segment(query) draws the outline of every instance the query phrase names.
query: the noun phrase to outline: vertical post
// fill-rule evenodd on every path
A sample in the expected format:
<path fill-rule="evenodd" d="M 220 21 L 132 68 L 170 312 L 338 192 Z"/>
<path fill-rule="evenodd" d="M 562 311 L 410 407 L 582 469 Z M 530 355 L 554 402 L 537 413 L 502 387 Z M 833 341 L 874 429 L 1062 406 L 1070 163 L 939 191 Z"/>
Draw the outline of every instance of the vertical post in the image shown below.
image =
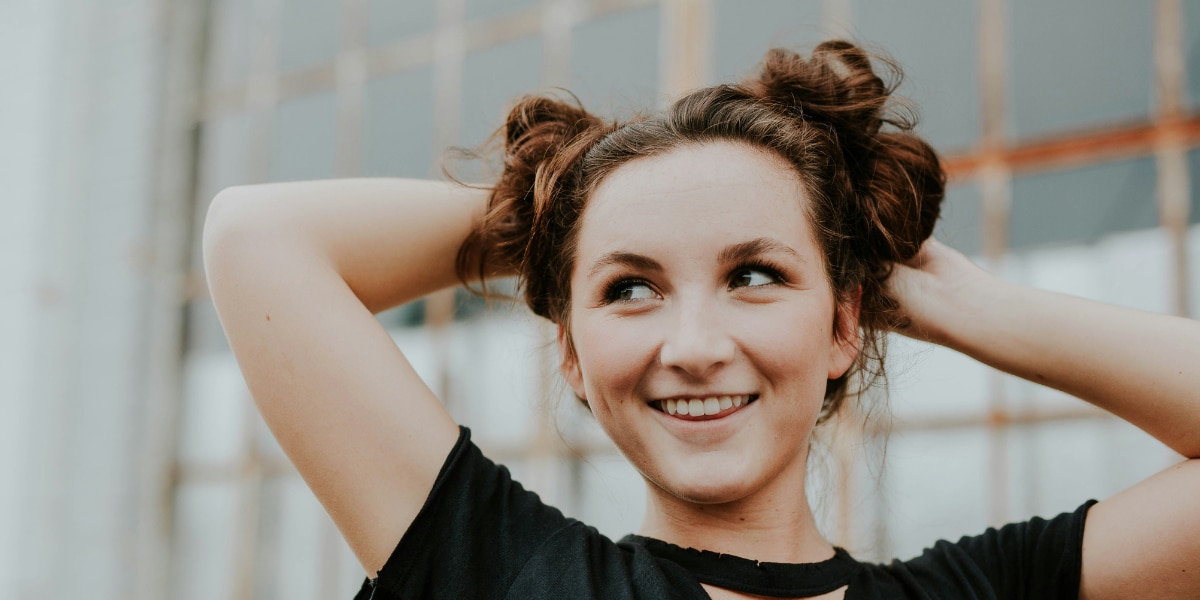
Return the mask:
<path fill-rule="evenodd" d="M 341 0 L 341 17 L 340 47 L 335 62 L 335 71 L 337 102 L 337 144 L 335 162 L 335 172 L 338 176 L 347 177 L 359 175 L 361 171 L 362 159 L 364 87 L 367 75 L 366 52 L 368 7 L 366 0 Z"/>
<path fill-rule="evenodd" d="M 545 475 L 538 485 L 554 486 L 561 471 L 547 472 L 545 468 L 555 468 L 561 460 L 566 468 L 565 503 L 574 507 L 580 506 L 583 498 L 581 463 L 575 455 L 556 441 L 558 399 L 554 398 L 557 358 L 554 326 L 540 318 L 532 326 L 537 328 L 540 345 L 536 389 L 539 396 L 537 403 L 542 412 L 537 417 L 534 438 L 531 443 L 530 454 L 536 457 L 552 455 L 558 458 L 545 462 L 549 467 L 543 467 L 539 459 L 533 473 Z M 541 25 L 543 40 L 543 63 L 542 86 L 568 87 L 570 79 L 572 29 L 583 17 L 585 8 L 579 0 L 548 0 L 542 4 Z"/>
<path fill-rule="evenodd" d="M 278 97 L 278 57 L 281 26 L 282 0 L 254 0 L 255 30 L 258 34 L 251 61 L 251 70 L 246 90 L 248 107 L 251 114 L 249 164 L 247 168 L 248 179 L 252 182 L 262 182 L 270 179 L 271 136 Z M 261 507 L 263 480 L 262 460 L 258 452 L 256 421 L 258 417 L 251 398 L 244 398 L 242 449 L 238 471 L 238 504 L 234 533 L 235 547 L 231 555 L 232 588 L 230 597 L 236 600 L 251 600 L 254 596 L 254 584 L 258 577 L 258 518 Z"/>
<path fill-rule="evenodd" d="M 1168 235 L 1171 251 L 1171 307 L 1174 314 L 1185 315 L 1189 314 L 1188 281 L 1189 277 L 1187 243 L 1189 215 L 1189 178 L 1186 143 L 1179 134 L 1177 124 L 1183 119 L 1186 76 L 1182 24 L 1183 18 L 1181 0 L 1158 0 L 1155 4 L 1155 69 L 1158 104 L 1154 118 L 1157 132 L 1154 143 L 1157 171 L 1157 203 L 1161 225 Z"/>
<path fill-rule="evenodd" d="M 464 24 L 465 0 L 438 0 L 438 25 L 435 35 L 434 70 L 434 135 L 430 176 L 438 173 L 444 149 L 457 143 L 459 132 L 462 84 L 462 72 L 466 46 Z M 446 344 L 447 328 L 453 320 L 455 308 L 455 289 L 448 289 L 433 293 L 425 299 L 425 325 L 430 328 L 435 362 L 435 381 L 429 382 L 435 393 L 445 404 L 451 402 L 448 376 Z"/>
<path fill-rule="evenodd" d="M 979 28 L 981 71 L 981 106 L 982 126 L 981 147 L 984 158 L 979 174 L 982 197 L 985 260 L 993 270 L 1001 267 L 1008 248 L 1008 229 L 1011 201 L 1011 173 L 1002 156 L 1006 143 L 1006 113 L 1007 81 L 1005 0 L 981 0 Z M 989 500 L 988 513 L 990 523 L 1001 523 L 1008 518 L 1008 449 L 1005 386 L 1007 375 L 992 369 L 989 373 L 989 449 L 988 472 Z"/>
<path fill-rule="evenodd" d="M 828 39 L 854 39 L 853 20 L 853 7 L 850 0 L 823 0 L 822 11 L 822 35 Z"/>
<path fill-rule="evenodd" d="M 702 86 L 710 79 L 712 68 L 712 9 L 710 0 L 662 0 L 662 17 L 660 21 L 660 62 L 663 66 L 660 78 L 660 101 L 668 102 L 689 90 Z"/>
<path fill-rule="evenodd" d="M 547 0 L 542 8 L 543 64 L 542 86 L 566 87 L 569 83 L 571 52 L 571 30 L 580 19 L 584 8 L 581 4 L 581 0 Z"/>
<path fill-rule="evenodd" d="M 863 448 L 865 418 L 856 401 L 844 404 L 834 419 L 836 429 L 831 447 L 834 467 L 833 477 L 836 500 L 835 518 L 838 545 L 850 545 L 856 527 L 862 524 L 857 523 L 854 508 L 854 483 L 856 472 L 855 448 Z M 829 38 L 853 38 L 853 8 L 849 0 L 824 0 L 822 8 L 822 31 Z"/>
<path fill-rule="evenodd" d="M 133 593 L 136 600 L 148 600 L 168 597 L 172 524 L 174 513 L 174 472 L 179 424 L 178 415 L 182 397 L 182 359 L 181 348 L 184 325 L 185 284 L 193 229 L 190 199 L 197 193 L 195 178 L 196 148 L 195 123 L 198 93 L 202 84 L 206 28 L 194 25 L 211 19 L 211 5 L 179 0 L 162 0 L 159 4 L 159 43 L 167 55 L 162 71 L 163 110 L 159 129 L 154 198 L 152 269 L 145 372 L 146 424 L 138 475 L 140 483 Z"/>

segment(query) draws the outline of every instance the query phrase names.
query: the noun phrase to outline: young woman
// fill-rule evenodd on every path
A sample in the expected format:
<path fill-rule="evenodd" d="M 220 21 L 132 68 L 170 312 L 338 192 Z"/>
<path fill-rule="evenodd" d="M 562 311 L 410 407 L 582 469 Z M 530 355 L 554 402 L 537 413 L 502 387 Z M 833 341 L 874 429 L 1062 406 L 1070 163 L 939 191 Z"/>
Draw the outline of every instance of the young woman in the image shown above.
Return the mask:
<path fill-rule="evenodd" d="M 504 171 L 489 191 L 426 181 L 358 180 L 272 184 L 226 190 L 213 202 L 205 229 L 205 258 L 214 303 L 254 398 L 273 432 L 371 575 L 358 598 L 1142 598 L 1200 598 L 1200 462 L 1189 459 L 1112 498 L 1048 520 L 1037 519 L 931 547 L 921 557 L 888 565 L 861 564 L 822 538 L 805 498 L 806 461 L 812 430 L 881 365 L 882 336 L 891 329 L 954 348 L 999 369 L 1074 394 L 1135 424 L 1186 457 L 1200 457 L 1200 324 L 1013 286 L 988 275 L 930 237 L 945 182 L 936 155 L 889 105 L 889 90 L 858 47 L 829 41 L 806 58 L 780 49 L 769 53 L 755 78 L 691 92 L 664 113 L 624 123 L 604 122 L 569 102 L 530 96 L 513 107 L 503 131 Z M 648 484 L 647 514 L 637 534 L 615 542 L 543 504 L 482 455 L 414 372 L 372 314 L 466 279 L 519 275 L 528 306 L 557 325 L 563 377 Z"/>

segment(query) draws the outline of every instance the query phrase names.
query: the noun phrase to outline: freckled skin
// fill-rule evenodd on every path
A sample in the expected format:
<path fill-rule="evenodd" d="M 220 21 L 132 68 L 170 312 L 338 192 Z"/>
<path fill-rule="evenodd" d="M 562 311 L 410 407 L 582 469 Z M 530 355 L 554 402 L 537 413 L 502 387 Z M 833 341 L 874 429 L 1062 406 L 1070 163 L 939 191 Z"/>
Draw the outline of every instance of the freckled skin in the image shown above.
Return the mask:
<path fill-rule="evenodd" d="M 832 334 L 835 302 L 804 207 L 805 198 L 796 175 L 780 158 L 745 146 L 722 142 L 675 149 L 667 154 L 631 161 L 610 174 L 594 192 L 582 221 L 572 282 L 571 335 L 577 354 L 564 360 L 564 375 L 577 393 L 586 398 L 598 422 L 650 484 L 651 510 L 676 511 L 734 502 L 780 507 L 804 503 L 803 484 L 808 444 L 828 379 L 846 372 L 854 353 L 837 342 Z M 679 431 L 647 402 L 696 392 L 755 393 L 759 399 L 740 412 L 737 425 Z M 737 279 L 739 265 L 720 261 L 721 251 L 731 245 L 765 237 L 782 243 L 793 252 L 771 252 L 765 256 L 780 273 L 780 280 L 757 273 Z M 621 266 L 590 272 L 599 257 L 612 252 L 629 252 L 650 258 L 662 267 L 657 271 Z M 623 276 L 641 281 L 628 302 L 606 302 L 604 286 Z"/>

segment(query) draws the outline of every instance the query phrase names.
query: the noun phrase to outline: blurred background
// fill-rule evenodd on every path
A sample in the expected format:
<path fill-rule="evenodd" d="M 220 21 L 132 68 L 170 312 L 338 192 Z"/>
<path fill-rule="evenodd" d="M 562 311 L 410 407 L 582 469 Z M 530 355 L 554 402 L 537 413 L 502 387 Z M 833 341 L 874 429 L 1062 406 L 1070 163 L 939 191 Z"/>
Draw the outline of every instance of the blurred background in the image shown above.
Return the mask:
<path fill-rule="evenodd" d="M 902 89 L 923 115 L 920 130 L 943 154 L 952 181 L 938 235 L 1010 280 L 1158 312 L 1197 316 L 1200 301 L 1200 0 L 1023 0 L 2 0 L 0 4 L 0 207 L 0 598 L 191 599 L 350 598 L 364 574 L 255 413 L 206 292 L 197 240 L 209 200 L 223 187 L 236 184 L 340 176 L 440 177 L 446 147 L 477 145 L 496 127 L 513 96 L 553 86 L 568 87 L 591 109 L 615 115 L 661 106 L 682 90 L 746 74 L 769 45 L 808 48 L 827 37 L 846 36 L 896 57 L 908 75 Z M 889 416 L 884 410 L 849 412 L 825 430 L 810 491 L 826 535 L 866 560 L 913 556 L 933 540 L 980 532 L 988 525 L 1071 510 L 1089 498 L 1104 498 L 1179 459 L 1148 436 L 1058 393 L 996 373 L 950 351 L 899 340 L 893 345 Z M 479 445 L 548 501 L 617 537 L 641 522 L 643 491 L 640 479 L 555 380 L 549 331 L 517 307 L 484 304 L 457 290 L 378 315 L 458 421 L 472 427 Z M 484 177 L 477 163 L 448 163 L 461 178 Z"/>

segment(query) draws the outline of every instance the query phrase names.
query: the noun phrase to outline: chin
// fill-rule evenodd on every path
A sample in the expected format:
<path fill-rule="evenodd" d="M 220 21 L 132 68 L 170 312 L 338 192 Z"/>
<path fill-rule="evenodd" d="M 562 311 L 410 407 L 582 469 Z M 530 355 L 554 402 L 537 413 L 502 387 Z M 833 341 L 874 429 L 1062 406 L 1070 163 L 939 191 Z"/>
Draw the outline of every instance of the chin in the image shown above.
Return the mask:
<path fill-rule="evenodd" d="M 725 468 L 707 465 L 703 468 L 683 470 L 675 469 L 660 469 L 657 477 L 647 477 L 649 483 L 666 494 L 689 503 L 711 505 L 725 504 L 738 501 L 752 494 L 756 487 L 754 474 L 748 473 L 743 469 L 732 466 Z"/>
<path fill-rule="evenodd" d="M 719 505 L 732 503 L 747 497 L 745 490 L 742 486 L 711 486 L 697 487 L 693 486 L 684 488 L 665 489 L 664 491 L 678 499 L 689 503 L 703 505 Z"/>

